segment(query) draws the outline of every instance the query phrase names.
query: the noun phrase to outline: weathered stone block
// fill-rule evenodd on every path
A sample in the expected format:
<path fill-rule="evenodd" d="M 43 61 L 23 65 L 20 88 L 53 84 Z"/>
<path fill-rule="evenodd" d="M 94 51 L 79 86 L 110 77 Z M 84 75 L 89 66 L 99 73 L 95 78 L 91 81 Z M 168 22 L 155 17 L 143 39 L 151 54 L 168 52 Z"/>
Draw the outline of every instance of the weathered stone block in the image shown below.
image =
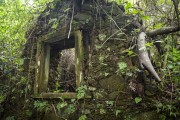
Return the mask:
<path fill-rule="evenodd" d="M 114 75 L 106 79 L 100 80 L 99 83 L 101 87 L 101 88 L 111 91 L 123 91 L 125 86 L 124 87 L 125 82 L 123 78 L 117 75 Z"/>

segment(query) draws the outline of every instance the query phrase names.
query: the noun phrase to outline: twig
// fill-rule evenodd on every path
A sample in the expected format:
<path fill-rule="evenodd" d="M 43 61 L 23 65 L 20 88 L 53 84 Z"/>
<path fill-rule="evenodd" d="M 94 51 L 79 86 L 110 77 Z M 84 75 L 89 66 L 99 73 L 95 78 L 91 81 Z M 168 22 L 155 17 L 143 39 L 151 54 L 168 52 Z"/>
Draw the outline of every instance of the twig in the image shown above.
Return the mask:
<path fill-rule="evenodd" d="M 52 106 L 54 110 L 56 116 L 58 116 L 56 110 L 55 106 L 52 104 Z"/>
<path fill-rule="evenodd" d="M 112 37 L 120 31 L 121 30 L 117 30 L 117 31 L 107 38 L 101 46 L 102 46 Z"/>
<path fill-rule="evenodd" d="M 84 4 L 84 0 L 82 0 L 82 4 L 81 2 L 82 6 Z"/>
<path fill-rule="evenodd" d="M 128 24 L 121 28 L 111 35 L 105 40 L 101 46 L 102 46 L 110 39 L 119 32 L 124 32 L 121 30 L 129 25 L 131 24 L 129 22 Z"/>
<path fill-rule="evenodd" d="M 121 29 L 116 22 L 112 17 L 113 16 L 111 16 L 102 8 L 103 7 L 99 5 L 95 2 L 96 5 L 101 8 L 106 15 L 113 21 L 117 28 L 121 30 Z"/>
<path fill-rule="evenodd" d="M 179 13 L 178 6 L 179 2 L 174 0 L 172 0 L 174 6 L 174 10 L 176 14 L 178 25 L 179 26 L 180 26 L 179 23 L 180 25 L 179 18 Z"/>
<path fill-rule="evenodd" d="M 68 35 L 68 39 L 69 39 L 72 27 L 72 23 L 74 15 L 74 0 L 73 2 L 73 8 L 72 15 L 70 23 L 70 27 Z"/>

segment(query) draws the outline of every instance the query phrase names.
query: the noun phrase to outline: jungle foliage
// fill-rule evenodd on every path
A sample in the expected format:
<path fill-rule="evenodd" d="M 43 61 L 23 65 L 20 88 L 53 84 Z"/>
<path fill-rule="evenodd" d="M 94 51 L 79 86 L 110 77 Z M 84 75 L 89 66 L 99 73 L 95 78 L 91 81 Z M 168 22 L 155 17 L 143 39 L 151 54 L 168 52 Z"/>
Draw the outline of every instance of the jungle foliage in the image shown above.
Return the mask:
<path fill-rule="evenodd" d="M 82 86 L 77 89 L 78 95 L 78 100 L 73 99 L 68 103 L 61 97 L 57 106 L 53 106 L 46 101 L 40 101 L 38 100 L 34 101 L 29 97 L 33 88 L 32 87 L 29 79 L 24 75 L 23 70 L 23 65 L 24 59 L 21 55 L 26 41 L 30 35 L 26 33 L 32 26 L 36 25 L 37 18 L 46 7 L 47 4 L 54 0 L 1 0 L 0 3 L 0 117 L 6 118 L 8 120 L 13 120 L 18 117 L 22 117 L 19 112 L 16 115 L 16 110 L 7 111 L 6 109 L 17 105 L 16 102 L 22 102 L 18 107 L 20 111 L 26 113 L 24 119 L 32 117 L 33 111 L 31 110 L 36 110 L 40 112 L 44 111 L 48 111 L 48 107 L 54 107 L 57 111 L 63 108 L 67 107 L 67 113 L 73 113 L 75 110 L 79 100 L 85 96 L 85 91 L 87 90 L 87 86 Z M 162 76 L 162 81 L 161 85 L 155 84 L 161 94 L 155 98 L 150 98 L 153 102 L 152 106 L 156 108 L 158 112 L 163 113 L 163 117 L 165 120 L 166 115 L 176 117 L 180 115 L 178 106 L 180 99 L 180 39 L 180 33 L 177 29 L 177 31 L 173 33 L 168 33 L 161 35 L 157 36 L 149 37 L 149 41 L 146 45 L 151 52 L 151 58 L 156 65 L 156 67 L 160 69 L 160 76 Z M 106 0 L 106 2 L 116 2 L 119 4 L 124 6 L 125 13 L 136 16 L 143 21 L 143 26 L 147 32 L 153 30 L 159 30 L 165 27 L 173 26 L 176 27 L 180 27 L 180 21 L 179 17 L 180 13 L 180 5 L 178 0 L 144 0 L 140 1 L 132 0 Z M 119 63 L 118 65 L 119 69 L 118 74 L 122 74 L 126 73 L 127 68 L 125 63 Z M 130 56 L 136 55 L 133 51 L 133 46 L 130 46 L 125 52 Z M 86 112 L 88 115 L 88 110 L 83 112 L 82 116 L 79 117 L 79 120 L 86 120 Z M 142 101 L 142 97 L 136 97 L 134 100 L 137 105 Z M 106 110 L 99 105 L 100 113 L 105 115 Z M 114 113 L 117 117 L 121 110 L 114 108 L 113 107 Z M 115 102 L 111 101 L 107 101 L 107 106 L 113 106 Z M 138 29 L 134 31 L 137 33 L 140 30 Z M 97 93 L 97 95 L 101 96 L 101 93 Z M 135 39 L 138 36 L 134 36 Z M 151 92 L 146 94 L 152 94 Z"/>

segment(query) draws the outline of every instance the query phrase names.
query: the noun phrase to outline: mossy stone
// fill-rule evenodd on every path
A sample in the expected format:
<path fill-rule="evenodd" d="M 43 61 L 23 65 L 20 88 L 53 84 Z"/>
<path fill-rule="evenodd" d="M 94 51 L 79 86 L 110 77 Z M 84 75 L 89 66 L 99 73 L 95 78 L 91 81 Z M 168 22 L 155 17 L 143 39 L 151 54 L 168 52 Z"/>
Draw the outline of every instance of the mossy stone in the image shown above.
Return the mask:
<path fill-rule="evenodd" d="M 118 96 L 120 92 L 118 91 L 116 91 L 109 94 L 109 99 L 116 99 Z"/>
<path fill-rule="evenodd" d="M 114 75 L 110 77 L 105 79 L 100 80 L 99 83 L 102 89 L 105 89 L 112 92 L 115 91 L 123 91 L 125 86 L 124 87 L 125 82 L 123 78 L 117 75 Z"/>
<path fill-rule="evenodd" d="M 63 120 L 53 112 L 49 112 L 45 113 L 45 114 L 43 118 L 43 120 Z"/>
<path fill-rule="evenodd" d="M 132 118 L 135 120 L 160 120 L 160 114 L 159 114 L 155 111 L 148 111 L 150 112 L 145 112 L 137 114 Z"/>

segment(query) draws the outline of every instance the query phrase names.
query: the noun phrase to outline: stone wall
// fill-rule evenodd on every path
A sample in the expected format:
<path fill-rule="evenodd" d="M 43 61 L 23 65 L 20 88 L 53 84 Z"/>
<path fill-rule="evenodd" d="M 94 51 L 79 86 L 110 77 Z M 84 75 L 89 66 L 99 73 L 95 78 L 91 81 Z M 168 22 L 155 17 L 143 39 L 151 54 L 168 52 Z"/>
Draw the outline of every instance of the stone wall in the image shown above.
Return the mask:
<path fill-rule="evenodd" d="M 65 1 L 63 1 L 64 6 L 58 7 L 54 10 L 49 11 L 55 14 L 48 14 L 46 21 L 42 14 L 39 19 L 43 20 L 38 25 L 36 30 L 35 30 L 38 35 L 32 34 L 39 37 L 48 35 L 48 34 L 57 30 L 63 30 L 62 32 L 68 33 L 70 25 L 72 25 L 72 32 L 79 29 L 83 32 L 84 52 L 85 59 L 84 60 L 84 80 L 81 84 L 87 86 L 86 94 L 91 97 L 83 99 L 74 101 L 66 100 L 69 102 L 69 106 L 73 104 L 76 108 L 74 113 L 65 113 L 66 109 L 69 109 L 68 105 L 59 111 L 55 111 L 56 108 L 50 107 L 50 111 L 46 112 L 43 119 L 47 119 L 51 117 L 53 119 L 64 119 L 66 118 L 74 120 L 79 118 L 82 115 L 86 115 L 88 120 L 117 120 L 122 119 L 131 120 L 131 116 L 137 114 L 143 110 L 148 112 L 148 108 L 142 101 L 138 104 L 134 102 L 135 97 L 144 97 L 144 89 L 142 81 L 143 78 L 138 76 L 138 64 L 137 57 L 136 53 L 133 53 L 134 45 L 135 43 L 133 37 L 130 35 L 134 28 L 135 27 L 131 24 L 132 20 L 132 16 L 125 15 L 122 6 L 117 5 L 116 3 L 108 4 L 103 3 L 101 4 L 94 2 L 86 2 L 80 6 L 77 5 L 75 8 L 72 24 L 70 24 L 72 10 L 67 14 L 63 11 L 67 10 L 64 7 L 68 5 Z M 66 18 L 62 19 L 62 18 L 49 25 L 50 18 L 53 19 L 57 18 L 60 15 L 67 15 L 67 20 Z M 65 101 L 57 101 L 49 100 L 49 103 L 56 105 Z M 60 22 L 56 29 L 52 27 L 55 22 Z M 43 24 L 48 24 L 46 28 L 44 28 Z M 151 120 L 149 117 L 145 120 Z M 66 21 L 66 24 L 62 24 Z M 37 41 L 33 43 L 35 45 Z M 68 4 L 70 1 L 68 0 Z M 68 6 L 72 6 L 72 4 Z M 40 33 L 38 31 L 39 29 Z"/>
<path fill-rule="evenodd" d="M 92 51 L 89 56 L 89 70 L 85 81 L 87 82 L 89 89 L 90 93 L 92 96 L 92 100 L 87 101 L 85 108 L 91 112 L 91 114 L 87 117 L 92 119 L 95 117 L 98 119 L 102 119 L 109 120 L 111 117 L 111 120 L 119 118 L 121 118 L 120 114 L 116 116 L 116 112 L 120 110 L 121 110 L 122 113 L 126 111 L 131 110 L 127 107 L 133 106 L 133 102 L 132 97 L 128 88 L 128 86 L 130 78 L 126 75 L 129 71 L 129 74 L 133 68 L 131 60 L 131 58 L 124 53 L 125 50 L 128 49 L 128 44 L 132 41 L 129 41 L 127 36 L 121 30 L 121 32 L 117 32 L 118 30 L 116 29 L 109 30 L 109 27 L 102 29 L 96 29 L 92 38 L 93 41 L 92 46 Z M 120 70 L 119 65 L 122 63 L 126 65 L 127 65 L 125 69 Z M 118 33 L 116 34 L 110 38 L 109 38 L 114 32 Z"/>

